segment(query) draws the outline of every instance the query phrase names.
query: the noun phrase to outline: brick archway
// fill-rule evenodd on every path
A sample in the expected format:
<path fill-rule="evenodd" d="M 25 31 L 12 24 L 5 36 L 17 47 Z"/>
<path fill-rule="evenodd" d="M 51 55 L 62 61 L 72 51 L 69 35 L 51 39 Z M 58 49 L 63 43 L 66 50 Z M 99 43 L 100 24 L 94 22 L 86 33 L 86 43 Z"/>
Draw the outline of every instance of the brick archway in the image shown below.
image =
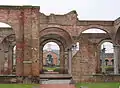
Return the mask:
<path fill-rule="evenodd" d="M 58 39 L 62 42 L 64 42 L 62 43 L 68 47 L 70 47 L 72 45 L 72 41 L 71 37 L 68 32 L 67 32 L 61 28 L 55 27 L 49 27 L 44 29 L 43 29 L 38 33 L 40 34 L 40 38 L 47 36 L 48 38 L 53 38 L 54 40 L 55 36 L 54 38 L 52 37 L 50 37 L 54 35 L 59 37 L 62 39 Z M 41 40 L 40 41 L 41 43 Z M 43 41 L 43 40 L 42 39 L 42 41 Z M 50 36 L 49 36 L 49 35 L 50 35 Z"/>
<path fill-rule="evenodd" d="M 46 42 L 53 41 L 55 41 L 60 47 L 60 61 L 61 73 L 64 73 L 65 65 L 65 58 L 64 60 L 65 54 L 65 50 L 66 50 L 70 47 L 72 46 L 72 40 L 70 35 L 68 34 L 70 33 L 68 33 L 64 30 L 60 28 L 54 27 L 47 27 L 49 28 L 42 29 L 40 32 L 40 44 L 44 44 L 39 46 L 42 46 L 43 48 L 43 46 Z M 43 57 L 41 56 L 42 54 L 41 54 L 40 57 Z M 40 51 L 41 53 L 42 53 L 42 51 Z M 42 61 L 41 59 L 40 61 Z"/>
<path fill-rule="evenodd" d="M 58 43 L 58 45 L 60 49 L 60 56 L 59 54 L 60 58 L 60 71 L 61 69 L 60 73 L 64 73 L 65 67 L 65 60 L 64 56 L 65 48 L 64 49 L 65 45 L 60 41 L 55 39 L 50 39 L 43 41 L 40 45 L 40 62 L 44 62 L 43 61 L 43 57 L 42 59 L 43 55 L 43 48 L 46 43 L 51 42 L 55 42 L 57 45 Z M 40 69 L 44 68 L 43 67 L 43 64 L 41 63 L 40 64 Z"/>
<path fill-rule="evenodd" d="M 13 34 L 9 34 L 11 35 L 5 36 L 5 37 L 1 43 L 0 44 L 0 57 L 1 55 L 0 61 L 1 59 L 0 64 L 0 74 L 4 74 L 2 75 L 6 74 L 7 75 L 12 74 L 13 67 L 12 69 L 13 65 L 12 66 L 13 57 L 12 59 L 13 51 L 13 47 L 16 43 L 15 35 Z"/>
<path fill-rule="evenodd" d="M 101 45 L 106 42 L 109 42 L 113 44 L 113 43 L 112 39 L 108 38 L 110 39 L 105 38 L 107 39 L 102 39 L 97 45 L 97 65 L 96 69 L 97 73 L 101 73 L 100 68 L 100 55 Z"/>

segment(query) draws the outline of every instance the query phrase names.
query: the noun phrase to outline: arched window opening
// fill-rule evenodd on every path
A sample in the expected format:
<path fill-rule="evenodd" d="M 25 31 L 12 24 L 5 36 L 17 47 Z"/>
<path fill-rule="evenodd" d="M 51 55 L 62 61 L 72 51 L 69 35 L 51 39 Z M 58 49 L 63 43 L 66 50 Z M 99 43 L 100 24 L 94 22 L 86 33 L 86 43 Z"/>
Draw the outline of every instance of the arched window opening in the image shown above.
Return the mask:
<path fill-rule="evenodd" d="M 45 44 L 43 48 L 43 68 L 44 72 L 50 72 L 53 71 L 51 72 L 57 71 L 58 68 L 60 68 L 60 49 L 57 43 L 53 42 L 49 42 Z"/>
<path fill-rule="evenodd" d="M 114 68 L 113 63 L 114 57 L 113 44 L 110 42 L 105 42 L 101 44 L 101 50 L 100 54 L 101 66 L 101 72 L 104 73 L 113 74 L 114 72 Z"/>
<path fill-rule="evenodd" d="M 95 28 L 91 28 L 82 32 L 83 33 L 106 33 L 106 32 L 100 29 Z"/>
<path fill-rule="evenodd" d="M 1 58 L 0 67 L 0 73 L 3 75 L 7 75 L 12 74 L 12 73 L 13 67 L 12 69 L 13 65 L 13 49 L 15 41 L 15 34 L 14 36 L 15 33 L 11 26 L 5 23 L 0 22 L 0 54 Z"/>
<path fill-rule="evenodd" d="M 0 22 L 0 28 L 4 28 L 2 27 L 7 28 L 11 28 L 11 26 L 5 23 Z"/>

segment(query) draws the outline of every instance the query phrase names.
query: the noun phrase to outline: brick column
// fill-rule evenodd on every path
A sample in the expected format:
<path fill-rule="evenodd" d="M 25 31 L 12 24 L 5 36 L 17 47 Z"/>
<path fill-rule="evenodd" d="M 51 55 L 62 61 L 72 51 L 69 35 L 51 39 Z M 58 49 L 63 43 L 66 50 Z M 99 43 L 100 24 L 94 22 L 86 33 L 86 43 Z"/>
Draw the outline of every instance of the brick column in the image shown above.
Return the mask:
<path fill-rule="evenodd" d="M 72 62 L 72 50 L 70 48 L 68 51 L 69 62 L 68 66 L 69 64 L 68 68 L 69 66 L 69 70 L 68 71 L 70 75 L 71 73 L 71 71 L 72 67 L 71 69 L 72 65 L 71 67 L 72 63 L 71 60 Z"/>
<path fill-rule="evenodd" d="M 96 49 L 95 55 L 96 57 L 96 73 L 100 73 L 101 72 L 100 69 L 101 68 L 100 65 L 100 47 L 99 47 L 97 48 Z"/>
<path fill-rule="evenodd" d="M 114 45 L 114 74 L 118 74 L 119 73 L 118 68 L 118 57 L 119 59 L 118 54 L 119 56 L 119 51 L 120 45 Z"/>
<path fill-rule="evenodd" d="M 41 73 L 42 73 L 43 65 L 43 51 L 41 46 L 42 46 L 41 44 L 39 53 L 40 57 L 39 55 L 40 67 L 39 65 L 40 69 L 39 67 Z"/>
<path fill-rule="evenodd" d="M 19 76 L 23 76 L 23 72 L 24 70 L 23 66 L 24 54 L 24 35 L 23 37 L 24 33 L 24 24 L 23 13 L 21 10 L 21 13 L 19 17 L 19 25 L 15 26 L 19 28 L 18 29 L 16 28 L 17 29 L 16 32 L 16 75 Z"/>
<path fill-rule="evenodd" d="M 106 73 L 105 66 L 106 66 L 105 61 L 105 49 L 104 47 L 101 51 L 101 55 L 102 63 L 102 73 Z"/>
<path fill-rule="evenodd" d="M 40 52 L 39 43 L 39 25 L 40 27 L 39 23 L 40 25 L 39 19 L 40 21 L 39 14 L 39 8 L 33 8 L 32 11 L 32 63 L 33 61 L 32 66 L 32 75 L 35 76 L 39 76 L 40 72 L 40 64 L 39 60 L 40 62 L 39 57 L 39 50 Z"/>
<path fill-rule="evenodd" d="M 31 36 L 32 32 L 32 10 L 30 6 L 30 8 L 24 7 L 24 45 L 25 43 L 24 48 L 24 62 L 23 60 L 24 68 L 24 76 L 27 76 L 32 75 L 31 67 L 32 65 L 32 34 Z"/>
<path fill-rule="evenodd" d="M 65 53 L 65 69 L 68 73 L 68 58 L 69 60 L 68 55 L 68 51 L 63 52 Z"/>
<path fill-rule="evenodd" d="M 64 72 L 65 64 L 64 51 L 63 47 L 59 46 L 61 47 L 60 50 L 60 65 L 61 71 L 59 72 L 63 74 Z"/>
<path fill-rule="evenodd" d="M 22 39 L 20 39 L 16 41 L 16 75 L 19 76 L 23 76 L 23 68 L 24 70 L 23 66 L 24 54 L 23 50 L 24 51 L 23 47 L 24 45 L 24 44 Z"/>

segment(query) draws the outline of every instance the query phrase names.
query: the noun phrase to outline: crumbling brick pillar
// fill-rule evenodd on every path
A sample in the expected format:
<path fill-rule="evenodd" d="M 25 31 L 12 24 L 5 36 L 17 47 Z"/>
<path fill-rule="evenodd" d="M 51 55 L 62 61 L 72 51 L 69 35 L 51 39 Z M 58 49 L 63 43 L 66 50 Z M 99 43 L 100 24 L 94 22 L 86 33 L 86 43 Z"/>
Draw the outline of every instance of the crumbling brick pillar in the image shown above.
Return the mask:
<path fill-rule="evenodd" d="M 40 67 L 39 70 L 40 68 L 40 73 L 43 73 L 42 68 L 43 70 L 43 47 L 41 45 L 40 47 L 39 56 L 40 54 L 39 59 L 40 63 Z"/>
<path fill-rule="evenodd" d="M 65 73 L 68 73 L 69 65 L 68 67 L 69 63 L 68 65 L 69 61 L 68 52 L 67 50 L 63 53 L 65 53 Z"/>
<path fill-rule="evenodd" d="M 73 80 L 75 80 L 77 82 L 85 82 L 91 80 L 90 74 L 91 75 L 97 74 L 96 73 L 96 68 L 97 64 L 96 57 L 95 53 L 96 49 L 94 44 L 86 38 L 85 37 L 83 38 L 84 37 L 80 38 L 79 43 L 80 41 L 80 49 L 75 55 L 72 59 L 72 74 Z"/>
<path fill-rule="evenodd" d="M 71 68 L 72 70 L 71 66 L 72 68 L 72 62 L 71 64 L 72 58 L 72 49 L 70 49 L 72 48 L 68 49 L 68 54 L 69 60 L 68 64 L 69 70 L 68 71 L 70 75 L 71 73 Z"/>
<path fill-rule="evenodd" d="M 23 64 L 24 62 L 24 76 L 28 76 L 30 75 L 35 76 L 39 76 L 39 69 L 40 71 L 39 66 L 39 7 L 26 7 L 28 8 L 24 8 L 24 44 L 25 42 L 24 49 L 24 59 Z"/>
<path fill-rule="evenodd" d="M 97 46 L 97 43 L 95 46 L 96 50 L 95 54 L 96 56 L 96 63 L 97 61 L 96 68 L 96 73 L 100 73 L 101 72 L 100 59 L 100 46 Z"/>
<path fill-rule="evenodd" d="M 39 23 L 40 19 L 39 18 L 39 8 L 33 8 L 32 11 L 32 19 L 33 17 L 32 22 L 32 75 L 35 76 L 39 76 L 40 72 L 40 67 L 39 54 L 40 49 L 39 46 L 39 25 L 40 27 Z"/>
<path fill-rule="evenodd" d="M 65 56 L 63 47 L 59 46 L 61 47 L 60 50 L 60 66 L 61 70 L 60 73 L 63 74 L 65 69 L 65 61 L 64 54 Z"/>
<path fill-rule="evenodd" d="M 23 25 L 24 22 L 23 13 L 21 10 L 21 13 L 19 17 L 19 26 L 18 30 L 15 31 L 17 31 L 16 34 L 17 32 L 16 37 L 16 75 L 19 76 L 23 76 L 24 67 L 23 67 L 24 53 L 24 35 L 23 37 L 24 33 L 24 23 Z"/>
<path fill-rule="evenodd" d="M 32 11 L 31 7 L 29 8 L 25 8 L 24 6 L 23 10 L 24 8 L 24 45 L 25 43 L 24 48 L 24 62 L 23 60 L 24 66 L 24 76 L 27 76 L 32 75 L 31 67 L 32 65 L 32 35 L 31 37 L 32 31 L 32 13 L 31 15 Z"/>
<path fill-rule="evenodd" d="M 118 66 L 119 62 L 118 64 L 119 59 L 118 55 L 119 57 L 119 51 L 120 45 L 114 45 L 114 74 L 119 74 L 119 64 Z"/>
<path fill-rule="evenodd" d="M 24 44 L 23 39 L 17 39 L 16 44 L 16 75 L 19 76 L 23 76 L 23 68 L 24 70 L 23 65 L 24 53 L 24 49 L 23 48 Z"/>

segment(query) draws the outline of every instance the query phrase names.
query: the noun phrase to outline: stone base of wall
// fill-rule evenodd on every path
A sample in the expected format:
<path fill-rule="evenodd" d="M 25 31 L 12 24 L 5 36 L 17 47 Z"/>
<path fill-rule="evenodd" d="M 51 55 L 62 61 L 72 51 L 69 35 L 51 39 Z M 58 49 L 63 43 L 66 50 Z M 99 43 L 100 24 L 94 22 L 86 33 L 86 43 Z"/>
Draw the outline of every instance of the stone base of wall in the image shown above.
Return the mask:
<path fill-rule="evenodd" d="M 33 76 L 35 77 L 23 76 L 8 75 L 4 76 L 6 75 L 0 75 L 0 84 L 11 84 L 15 83 L 16 84 L 20 83 L 25 84 L 33 84 L 31 83 L 38 84 L 40 80 L 41 79 L 37 76 L 38 77 Z"/>
<path fill-rule="evenodd" d="M 109 75 L 105 74 L 107 75 L 97 74 L 95 75 L 86 75 L 79 77 L 79 80 L 78 78 L 76 79 L 73 78 L 73 80 L 76 82 L 74 83 L 83 82 L 120 82 L 120 75 Z"/>
<path fill-rule="evenodd" d="M 93 78 L 95 82 L 120 82 L 120 74 L 118 75 L 109 75 L 105 74 L 107 75 L 93 75 Z"/>

